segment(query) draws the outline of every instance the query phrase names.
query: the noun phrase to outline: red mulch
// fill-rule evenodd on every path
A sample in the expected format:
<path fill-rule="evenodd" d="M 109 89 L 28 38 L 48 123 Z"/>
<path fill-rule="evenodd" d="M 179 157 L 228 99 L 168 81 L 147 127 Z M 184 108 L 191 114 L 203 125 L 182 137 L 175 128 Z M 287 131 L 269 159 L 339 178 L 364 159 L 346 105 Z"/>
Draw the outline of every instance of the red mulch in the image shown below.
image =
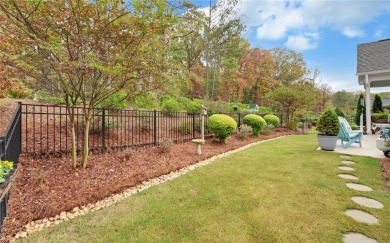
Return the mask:
<path fill-rule="evenodd" d="M 0 100 L 5 102 L 4 105 L 0 106 L 0 135 L 3 135 L 14 113 L 17 106 L 18 102 L 21 102 L 31 104 L 43 104 L 37 101 L 26 99 L 17 99 L 5 98 L 7 99 L 2 99 Z"/>
<path fill-rule="evenodd" d="M 390 160 L 389 158 L 385 158 L 381 160 L 382 166 L 383 176 L 384 176 L 387 189 L 390 191 Z"/>
<path fill-rule="evenodd" d="M 129 160 L 125 159 L 125 152 L 109 153 L 89 156 L 89 165 L 87 169 L 72 169 L 70 158 L 53 158 L 46 160 L 27 158 L 20 158 L 19 170 L 11 190 L 11 194 L 8 204 L 7 218 L 4 222 L 2 230 L 3 235 L 8 236 L 16 234 L 23 226 L 31 221 L 53 216 L 80 206 L 92 203 L 136 185 L 148 179 L 160 176 L 206 159 L 218 154 L 232 150 L 253 142 L 296 133 L 292 131 L 281 128 L 268 135 L 262 135 L 258 138 L 249 137 L 243 141 L 235 136 L 229 137 L 227 146 L 212 140 L 207 140 L 202 149 L 202 155 L 195 156 L 195 145 L 190 142 L 173 145 L 170 151 L 163 154 L 158 147 L 141 148 L 133 151 Z"/>

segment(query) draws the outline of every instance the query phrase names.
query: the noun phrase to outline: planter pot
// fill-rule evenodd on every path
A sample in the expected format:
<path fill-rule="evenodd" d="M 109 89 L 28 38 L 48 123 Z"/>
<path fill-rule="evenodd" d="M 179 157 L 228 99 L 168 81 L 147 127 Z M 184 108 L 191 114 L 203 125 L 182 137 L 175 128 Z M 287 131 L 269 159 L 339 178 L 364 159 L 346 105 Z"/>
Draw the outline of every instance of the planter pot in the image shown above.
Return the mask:
<path fill-rule="evenodd" d="M 336 136 L 321 135 L 317 135 L 318 142 L 321 149 L 324 150 L 328 151 L 332 151 L 336 148 L 337 142 L 338 137 Z"/>
<path fill-rule="evenodd" d="M 377 149 L 382 150 L 380 151 L 390 150 L 390 147 L 386 147 L 385 144 L 385 139 L 383 138 L 378 138 L 376 141 L 376 145 Z"/>
<path fill-rule="evenodd" d="M 376 145 L 377 149 L 381 150 L 387 158 L 390 158 L 390 147 L 385 146 L 386 142 L 387 141 L 383 138 L 378 138 L 376 141 Z"/>

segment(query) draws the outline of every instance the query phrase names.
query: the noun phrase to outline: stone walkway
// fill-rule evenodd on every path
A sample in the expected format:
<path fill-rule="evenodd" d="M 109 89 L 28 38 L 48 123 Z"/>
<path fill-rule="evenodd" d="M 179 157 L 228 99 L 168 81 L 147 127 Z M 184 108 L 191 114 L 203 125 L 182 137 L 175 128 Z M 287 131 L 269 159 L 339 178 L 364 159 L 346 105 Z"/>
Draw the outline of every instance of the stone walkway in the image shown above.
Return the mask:
<path fill-rule="evenodd" d="M 343 165 L 338 167 L 343 173 L 338 174 L 339 177 L 347 180 L 351 180 L 355 182 L 347 182 L 346 185 L 350 189 L 358 191 L 372 191 L 371 187 L 357 183 L 359 179 L 357 176 L 351 174 L 347 174 L 347 172 L 353 172 L 356 170 L 352 166 L 357 163 L 351 160 L 351 156 L 341 155 Z M 373 215 L 358 209 L 347 209 L 344 214 L 361 223 L 373 225 L 372 227 L 379 223 L 379 220 Z M 346 243 L 377 243 L 378 241 L 374 239 L 368 237 L 363 234 L 356 232 L 349 232 L 344 234 L 342 240 Z M 352 201 L 361 206 L 369 208 L 380 209 L 384 207 L 382 203 L 370 198 L 359 196 L 353 196 L 351 199 Z"/>

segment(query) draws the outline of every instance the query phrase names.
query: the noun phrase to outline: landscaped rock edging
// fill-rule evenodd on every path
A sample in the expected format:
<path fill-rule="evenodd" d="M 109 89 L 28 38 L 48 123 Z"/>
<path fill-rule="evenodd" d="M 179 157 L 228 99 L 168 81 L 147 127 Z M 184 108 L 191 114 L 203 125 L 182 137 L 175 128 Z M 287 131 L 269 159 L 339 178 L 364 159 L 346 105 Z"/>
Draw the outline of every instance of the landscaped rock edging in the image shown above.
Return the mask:
<path fill-rule="evenodd" d="M 51 217 L 33 221 L 25 225 L 23 231 L 17 233 L 11 241 L 21 238 L 24 238 L 34 233 L 43 229 L 58 225 L 62 222 L 71 220 L 78 216 L 87 214 L 87 213 L 101 210 L 114 204 L 137 193 L 147 189 L 153 186 L 161 184 L 165 182 L 170 181 L 195 169 L 209 164 L 217 159 L 221 158 L 264 142 L 270 141 L 287 136 L 287 135 L 277 137 L 260 141 L 245 145 L 237 149 L 213 156 L 207 159 L 183 168 L 158 177 L 147 180 L 138 185 L 125 190 L 120 193 L 112 195 L 93 204 L 88 204 L 84 206 L 74 208 L 70 211 L 66 212 L 62 212 L 58 215 Z"/>

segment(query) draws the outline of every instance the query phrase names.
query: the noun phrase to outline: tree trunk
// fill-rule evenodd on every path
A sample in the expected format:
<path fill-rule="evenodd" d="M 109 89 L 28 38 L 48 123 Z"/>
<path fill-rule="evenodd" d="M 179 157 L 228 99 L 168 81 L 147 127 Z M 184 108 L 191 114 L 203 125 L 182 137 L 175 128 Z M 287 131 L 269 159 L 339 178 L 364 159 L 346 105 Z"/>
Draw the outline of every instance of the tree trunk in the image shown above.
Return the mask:
<path fill-rule="evenodd" d="M 72 122 L 71 127 L 71 136 L 72 148 L 71 152 L 72 156 L 72 167 L 75 168 L 76 168 L 77 164 L 77 154 L 76 139 L 75 126 L 74 122 Z"/>
<path fill-rule="evenodd" d="M 89 132 L 90 120 L 88 116 L 85 121 L 84 128 L 84 139 L 83 152 L 82 165 L 84 169 L 86 168 L 88 164 L 89 146 Z"/>
<path fill-rule="evenodd" d="M 76 135 L 75 126 L 76 128 L 75 119 L 75 110 L 74 106 L 73 106 L 68 109 L 70 114 L 71 133 L 71 144 L 72 150 L 71 148 L 72 166 L 74 168 L 76 168 L 77 164 L 77 152 L 76 139 Z"/>

